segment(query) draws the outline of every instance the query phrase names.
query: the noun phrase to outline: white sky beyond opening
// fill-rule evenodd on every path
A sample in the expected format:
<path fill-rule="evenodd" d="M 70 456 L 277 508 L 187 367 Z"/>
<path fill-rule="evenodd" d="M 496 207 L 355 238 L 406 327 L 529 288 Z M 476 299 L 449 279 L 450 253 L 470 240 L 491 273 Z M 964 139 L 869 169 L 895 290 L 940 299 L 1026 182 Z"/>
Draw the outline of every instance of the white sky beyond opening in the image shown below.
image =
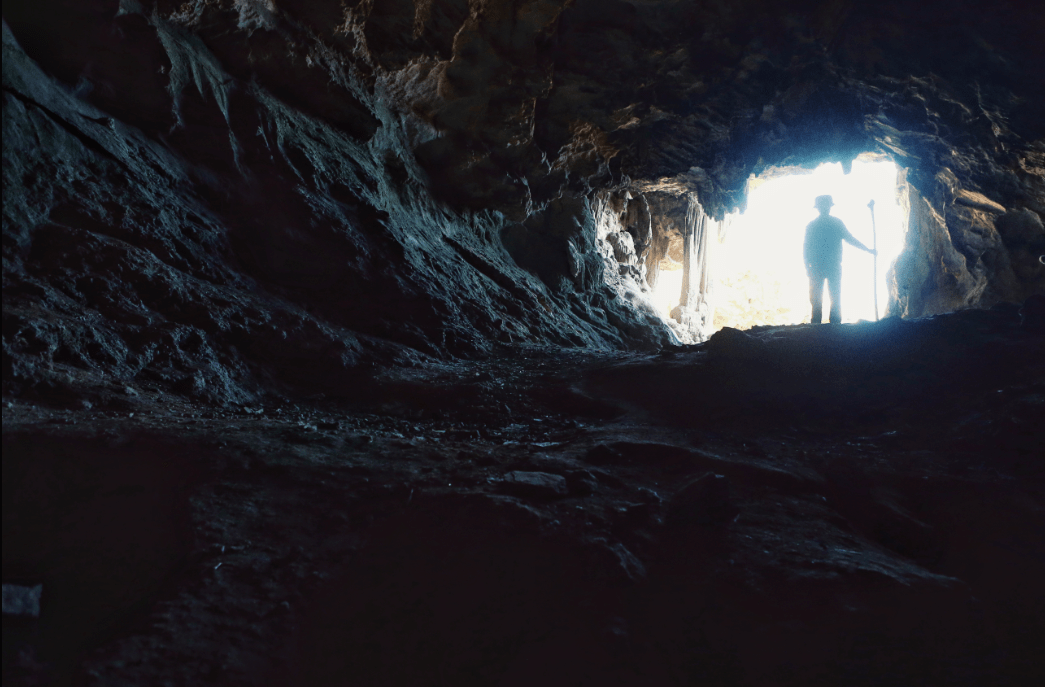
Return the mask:
<path fill-rule="evenodd" d="M 759 325 L 795 324 L 810 321 L 809 286 L 802 257 L 805 226 L 819 214 L 812 204 L 816 196 L 829 193 L 835 199 L 831 214 L 842 220 L 853 235 L 870 248 L 874 243 L 868 200 L 875 199 L 874 215 L 877 227 L 878 267 L 877 279 L 879 316 L 884 316 L 888 298 L 885 275 L 903 248 L 903 216 L 897 200 L 897 166 L 891 161 L 856 161 L 849 175 L 844 174 L 840 163 L 823 164 L 810 172 L 783 176 L 750 186 L 746 212 L 733 217 L 723 242 L 711 239 L 709 267 L 713 286 L 711 297 L 716 310 L 715 327 L 730 326 L 744 329 Z M 843 247 L 842 306 L 843 323 L 874 319 L 873 256 L 847 243 Z M 665 314 L 678 303 L 681 283 L 681 270 L 676 274 L 662 272 L 653 300 Z M 829 312 L 830 297 L 824 285 L 824 320 Z"/>

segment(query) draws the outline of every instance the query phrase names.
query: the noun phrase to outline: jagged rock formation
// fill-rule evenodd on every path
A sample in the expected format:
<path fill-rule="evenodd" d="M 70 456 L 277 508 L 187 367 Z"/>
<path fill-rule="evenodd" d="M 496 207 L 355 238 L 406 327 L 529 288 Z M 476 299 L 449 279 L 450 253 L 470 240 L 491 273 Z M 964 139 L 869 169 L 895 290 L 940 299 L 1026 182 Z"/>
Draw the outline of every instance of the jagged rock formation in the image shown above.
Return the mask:
<path fill-rule="evenodd" d="M 140 395 L 101 409 L 61 409 L 17 401 L 4 408 L 4 582 L 42 590 L 40 618 L 13 617 L 5 589 L 4 684 L 255 685 L 553 685 L 802 687 L 811 684 L 1026 685 L 1045 676 L 1039 641 L 1045 622 L 1041 425 L 1045 383 L 1040 334 L 1023 333 L 1012 307 L 827 328 L 809 325 L 721 331 L 705 344 L 654 354 L 544 350 L 393 371 L 351 403 L 279 401 L 220 407 Z"/>
<path fill-rule="evenodd" d="M 1041 527 L 1042 295 L 1045 290 L 1045 54 L 1041 11 L 1016 2 L 769 0 L 17 0 L 3 5 L 4 684 L 453 684 L 743 685 L 1038 684 L 1045 672 L 1036 638 L 1045 634 Z M 890 319 L 856 326 L 711 330 L 715 308 L 707 243 L 743 205 L 748 178 L 864 155 L 892 158 L 903 169 L 898 193 L 907 210 L 907 245 L 891 274 Z M 647 298 L 673 267 L 685 272 L 676 307 L 666 319 Z"/>
<path fill-rule="evenodd" d="M 415 361 L 419 355 L 475 355 L 520 341 L 601 347 L 655 346 L 703 337 L 713 304 L 686 304 L 669 327 L 636 297 L 653 284 L 667 237 L 654 228 L 677 224 L 676 240 L 684 240 L 687 210 L 696 202 L 714 219 L 741 205 L 747 176 L 780 166 L 851 160 L 863 151 L 885 152 L 908 170 L 909 247 L 897 266 L 893 311 L 908 317 L 1025 298 L 1043 285 L 1041 216 L 1045 209 L 1041 80 L 1043 57 L 1033 22 L 1012 4 L 985 15 L 946 4 L 796 3 L 569 2 L 147 3 L 126 0 L 94 3 L 13 3 L 4 10 L 4 134 L 5 388 L 62 387 L 70 377 L 146 377 L 218 400 L 245 399 L 273 382 L 329 392 L 368 361 Z M 608 193 L 614 194 L 632 245 L 603 246 L 623 234 L 599 225 Z M 319 354 L 331 363 L 323 379 L 267 379 Z M 128 286 L 127 274 L 141 275 L 148 288 Z"/>
<path fill-rule="evenodd" d="M 318 103 L 308 112 L 287 105 L 247 73 L 230 76 L 207 47 L 176 24 L 134 6 L 118 16 L 97 15 L 83 54 L 52 56 L 75 60 L 84 74 L 71 88 L 43 73 L 5 32 L 5 53 L 5 386 L 18 394 L 42 384 L 48 394 L 64 388 L 117 384 L 134 379 L 217 401 L 245 401 L 271 383 L 309 391 L 350 393 L 357 370 L 368 362 L 408 362 L 427 355 L 474 355 L 502 342 L 553 342 L 561 345 L 616 346 L 668 341 L 671 336 L 648 326 L 646 316 L 625 305 L 611 308 L 612 324 L 601 307 L 614 293 L 604 285 L 591 216 L 583 199 L 566 199 L 523 224 L 510 225 L 498 212 L 455 213 L 437 205 L 404 166 L 412 157 L 394 123 L 382 127 L 340 101 Z M 113 45 L 123 59 L 105 63 L 92 55 Z M 136 99 L 121 109 L 110 103 L 127 89 Z M 574 248 L 556 261 L 555 251 L 560 239 Z M 298 77 L 277 71 L 280 79 L 304 88 Z M 151 63 L 135 57 L 144 41 Z M 311 373 L 318 357 L 327 369 Z"/>

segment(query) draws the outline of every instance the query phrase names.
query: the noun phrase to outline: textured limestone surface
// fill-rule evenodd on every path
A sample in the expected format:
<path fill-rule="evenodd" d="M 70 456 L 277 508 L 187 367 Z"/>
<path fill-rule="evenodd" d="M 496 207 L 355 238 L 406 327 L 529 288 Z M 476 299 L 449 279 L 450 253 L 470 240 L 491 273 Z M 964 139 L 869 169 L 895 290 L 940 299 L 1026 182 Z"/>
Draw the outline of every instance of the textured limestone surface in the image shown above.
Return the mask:
<path fill-rule="evenodd" d="M 1023 332 L 1016 310 L 1010 308 L 858 325 L 777 327 L 717 333 L 706 344 L 655 354 L 535 349 L 485 359 L 389 370 L 357 401 L 281 399 L 220 407 L 141 394 L 122 408 L 58 408 L 17 401 L 3 409 L 3 527 L 5 584 L 41 585 L 39 619 L 4 616 L 4 684 L 227 685 L 613 685 L 634 687 L 708 685 L 1029 685 L 1045 675 L 1039 640 L 1045 630 L 1042 424 L 1045 390 L 1041 335 Z"/>
<path fill-rule="evenodd" d="M 905 169 L 909 240 L 892 279 L 893 312 L 911 317 L 1022 299 L 1045 288 L 1039 254 L 1045 251 L 1045 132 L 1041 14 L 1004 2 L 989 11 L 952 2 L 650 2 L 269 1 L 169 2 L 12 2 L 4 9 L 4 389 L 20 394 L 140 380 L 219 400 L 245 400 L 273 386 L 330 394 L 373 363 L 410 364 L 428 357 L 481 355 L 520 342 L 621 349 L 706 339 L 714 312 L 699 286 L 668 323 L 643 303 L 671 240 L 684 245 L 695 203 L 715 221 L 740 206 L 749 175 L 833 160 L 847 164 L 864 151 L 890 156 Z"/>
<path fill-rule="evenodd" d="M 1037 684 L 1045 671 L 1036 638 L 1044 635 L 1042 425 L 1045 270 L 1045 16 L 1034 3 L 924 0 L 10 0 L 3 5 L 2 165 L 3 581 L 6 590 L 39 590 L 39 615 L 4 612 L 3 680 L 9 685 L 732 685 Z M 897 162 L 907 242 L 889 277 L 889 319 L 859 326 L 715 329 L 714 272 L 706 245 L 743 209 L 749 180 L 865 155 Z M 683 272 L 682 288 L 668 317 L 647 300 L 668 270 Z"/>
<path fill-rule="evenodd" d="M 364 139 L 281 102 L 256 82 L 232 78 L 198 39 L 153 15 L 154 28 L 139 14 L 121 14 L 103 37 L 120 43 L 127 21 L 153 43 L 158 57 L 150 68 L 170 75 L 172 82 L 132 91 L 136 100 L 158 99 L 174 122 L 126 122 L 91 104 L 73 87 L 44 72 L 4 30 L 4 387 L 17 394 L 60 393 L 62 388 L 95 387 L 100 395 L 125 383 L 153 384 L 221 402 L 245 402 L 263 389 L 286 387 L 309 393 L 343 393 L 373 363 L 412 364 L 428 356 L 484 354 L 503 344 L 538 341 L 600 348 L 669 343 L 672 336 L 628 303 L 606 305 L 616 294 L 602 279 L 603 262 L 594 251 L 594 221 L 585 199 L 575 198 L 533 218 L 534 238 L 516 249 L 503 216 L 495 212 L 456 213 L 436 203 L 423 188 L 395 175 L 403 157 L 393 149 L 400 131 L 382 127 L 385 143 Z M 541 242 L 545 231 L 573 246 L 574 263 L 559 266 Z M 533 261 L 511 259 L 511 251 L 533 254 Z"/>

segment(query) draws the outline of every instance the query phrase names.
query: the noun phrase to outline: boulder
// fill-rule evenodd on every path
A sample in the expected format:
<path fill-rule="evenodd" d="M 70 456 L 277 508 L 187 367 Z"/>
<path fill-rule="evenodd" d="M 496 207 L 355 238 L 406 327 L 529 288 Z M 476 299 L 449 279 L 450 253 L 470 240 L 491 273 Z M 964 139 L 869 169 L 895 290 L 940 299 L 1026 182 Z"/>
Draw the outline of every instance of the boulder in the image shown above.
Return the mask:
<path fill-rule="evenodd" d="M 553 499 L 565 497 L 569 494 L 569 490 L 566 479 L 562 476 L 544 472 L 518 471 L 513 471 L 505 474 L 501 484 L 502 491 L 509 494 L 523 497 L 539 499 Z"/>
<path fill-rule="evenodd" d="M 730 499 L 730 481 L 725 475 L 707 473 L 684 486 L 669 502 L 667 520 L 670 524 L 693 524 L 710 525 L 727 521 L 735 515 L 736 511 Z"/>

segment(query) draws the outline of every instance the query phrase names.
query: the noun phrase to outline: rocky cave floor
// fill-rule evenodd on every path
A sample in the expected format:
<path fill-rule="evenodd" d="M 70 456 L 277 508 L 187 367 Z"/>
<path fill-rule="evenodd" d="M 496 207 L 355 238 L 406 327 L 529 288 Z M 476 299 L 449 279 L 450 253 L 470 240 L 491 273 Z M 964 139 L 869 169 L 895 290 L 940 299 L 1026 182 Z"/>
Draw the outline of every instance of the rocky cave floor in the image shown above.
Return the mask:
<path fill-rule="evenodd" d="M 4 616 L 4 685 L 939 685 L 1034 684 L 1044 671 L 1039 639 L 1045 635 L 1045 458 L 1042 451 L 1045 381 L 1041 335 L 1022 332 L 1013 307 L 908 321 L 723 331 L 704 344 L 648 354 L 526 348 L 495 358 L 380 371 L 348 400 L 268 398 L 246 407 L 210 407 L 163 393 L 114 385 L 108 402 L 55 405 L 6 398 L 3 410 L 3 582 L 44 585 L 40 618 Z"/>

